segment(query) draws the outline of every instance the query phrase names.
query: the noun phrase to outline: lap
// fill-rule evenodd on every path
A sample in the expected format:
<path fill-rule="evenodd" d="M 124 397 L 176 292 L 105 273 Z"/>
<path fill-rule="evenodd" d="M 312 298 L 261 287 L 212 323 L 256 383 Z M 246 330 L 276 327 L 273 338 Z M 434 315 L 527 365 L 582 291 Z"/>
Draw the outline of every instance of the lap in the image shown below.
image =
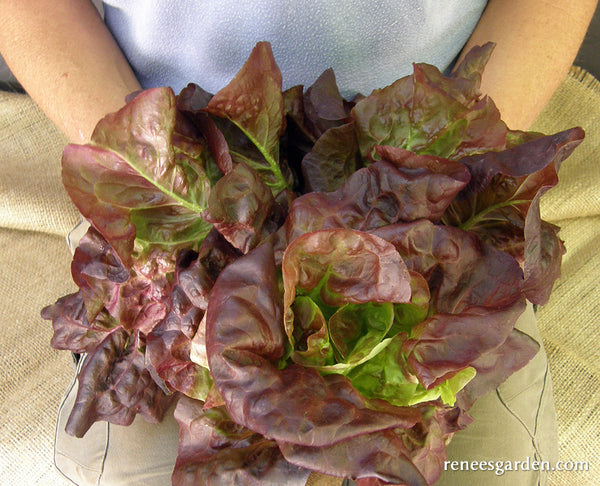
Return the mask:
<path fill-rule="evenodd" d="M 532 465 L 534 461 L 547 461 L 550 467 L 556 462 L 558 454 L 558 439 L 551 378 L 545 351 L 542 346 L 537 355 L 523 368 L 510 377 L 494 391 L 480 398 L 469 412 L 475 420 L 466 429 L 455 434 L 447 449 L 448 455 L 447 469 L 437 484 L 441 486 L 459 486 L 484 484 L 488 485 L 546 485 L 548 471 L 534 471 Z M 528 307 L 515 326 L 542 344 L 532 307 Z M 485 470 L 453 471 L 451 467 L 451 461 L 485 462 Z M 515 466 L 516 461 L 520 462 L 529 460 L 529 466 Z M 507 470 L 524 467 L 530 470 Z"/>
<path fill-rule="evenodd" d="M 94 423 L 82 439 L 67 435 L 64 431 L 66 423 L 76 397 L 77 385 L 75 379 L 73 385 L 69 388 L 59 411 L 55 444 L 55 465 L 65 476 L 78 485 L 115 486 L 128 486 L 140 484 L 147 486 L 167 486 L 171 484 L 171 477 L 178 450 L 178 426 L 173 416 L 173 410 L 168 411 L 162 423 L 158 424 L 147 423 L 138 415 L 130 426 L 122 426 L 101 422 Z"/>
<path fill-rule="evenodd" d="M 470 411 L 475 421 L 463 431 L 456 433 L 448 447 L 447 469 L 437 484 L 445 486 L 491 485 L 518 484 L 523 486 L 545 484 L 547 471 L 507 471 L 499 475 L 500 470 L 472 471 L 455 471 L 450 468 L 453 460 L 491 464 L 519 461 L 548 461 L 551 466 L 556 461 L 557 445 L 556 421 L 553 402 L 551 380 L 545 353 L 542 347 L 537 356 L 525 367 L 513 375 L 496 390 L 479 399 Z M 171 485 L 171 473 L 176 459 L 178 442 L 178 427 L 171 412 L 160 425 L 146 423 L 139 415 L 131 426 L 126 427 L 100 422 L 96 423 L 81 440 L 70 436 L 63 431 L 76 394 L 76 382 L 68 392 L 59 414 L 55 447 L 55 459 L 57 467 L 76 484 L 107 486 L 141 484 L 153 486 Z M 541 343 L 532 308 L 528 308 L 516 325 L 520 329 Z M 333 480 L 327 484 L 341 484 L 340 480 Z"/>

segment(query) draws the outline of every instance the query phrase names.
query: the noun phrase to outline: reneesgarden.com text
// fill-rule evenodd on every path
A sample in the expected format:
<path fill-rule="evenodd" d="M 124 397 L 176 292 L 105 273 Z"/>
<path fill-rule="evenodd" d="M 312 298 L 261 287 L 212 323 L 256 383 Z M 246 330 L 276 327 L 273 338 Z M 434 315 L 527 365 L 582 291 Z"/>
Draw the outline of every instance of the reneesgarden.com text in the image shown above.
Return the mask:
<path fill-rule="evenodd" d="M 589 471 L 589 461 L 557 461 L 554 465 L 547 461 L 532 460 L 528 457 L 521 461 L 503 461 L 485 460 L 477 461 L 473 460 L 469 461 L 444 461 L 444 471 L 490 471 L 499 476 L 509 471 Z"/>

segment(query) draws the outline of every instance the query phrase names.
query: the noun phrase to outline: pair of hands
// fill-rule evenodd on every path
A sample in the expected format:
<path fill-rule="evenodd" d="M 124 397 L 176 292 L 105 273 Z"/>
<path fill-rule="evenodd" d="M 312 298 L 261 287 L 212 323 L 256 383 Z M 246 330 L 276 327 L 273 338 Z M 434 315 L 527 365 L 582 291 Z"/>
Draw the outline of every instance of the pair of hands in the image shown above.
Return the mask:
<path fill-rule="evenodd" d="M 73 142 L 87 143 L 97 121 L 106 114 L 118 110 L 129 93 L 139 90 L 140 86 L 122 53 L 91 2 L 87 0 L 0 0 L 0 51 L 14 74 L 37 104 Z M 481 90 L 493 98 L 510 129 L 527 129 L 543 108 L 573 63 L 599 0 L 490 0 L 478 25 L 464 49 L 466 53 L 471 47 L 491 41 L 496 42 L 496 48 L 486 68 Z"/>

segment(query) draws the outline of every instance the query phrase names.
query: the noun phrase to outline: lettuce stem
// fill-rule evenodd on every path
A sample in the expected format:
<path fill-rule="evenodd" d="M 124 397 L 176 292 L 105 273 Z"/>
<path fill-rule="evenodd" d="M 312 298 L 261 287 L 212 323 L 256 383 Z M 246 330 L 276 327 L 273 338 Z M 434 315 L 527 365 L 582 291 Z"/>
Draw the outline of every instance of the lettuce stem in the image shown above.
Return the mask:
<path fill-rule="evenodd" d="M 466 231 L 470 230 L 474 226 L 483 220 L 489 213 L 501 208 L 505 207 L 514 206 L 521 204 L 531 203 L 531 200 L 510 200 L 495 204 L 486 208 L 482 211 L 473 215 L 467 220 L 463 223 L 458 227 Z"/>

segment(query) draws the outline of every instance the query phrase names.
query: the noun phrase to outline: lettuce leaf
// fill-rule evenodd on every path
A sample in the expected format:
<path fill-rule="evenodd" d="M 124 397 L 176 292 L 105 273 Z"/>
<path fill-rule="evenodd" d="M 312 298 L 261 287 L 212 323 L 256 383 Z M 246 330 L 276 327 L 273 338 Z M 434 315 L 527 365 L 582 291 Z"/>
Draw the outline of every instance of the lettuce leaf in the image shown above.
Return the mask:
<path fill-rule="evenodd" d="M 94 422 L 101 420 L 120 425 L 130 425 L 138 413 L 149 422 L 157 423 L 161 421 L 172 402 L 174 397 L 165 394 L 153 380 L 144 363 L 144 356 L 138 351 L 139 343 L 139 333 L 129 334 L 122 328 L 117 327 L 106 335 L 86 358 L 85 362 L 78 376 L 78 390 L 73 409 L 67 420 L 66 432 L 76 437 L 82 437 Z"/>
<path fill-rule="evenodd" d="M 404 428 L 413 426 L 419 419 L 420 414 L 415 410 L 370 402 L 360 395 L 344 377 L 337 375 L 321 376 L 314 370 L 293 364 L 280 370 L 279 363 L 286 351 L 286 336 L 283 324 L 283 305 L 275 270 L 272 245 L 264 244 L 226 267 L 215 282 L 207 310 L 206 331 L 206 342 L 209 366 L 217 389 L 224 400 L 229 414 L 235 422 L 275 440 L 303 445 L 323 446 L 355 436 L 390 428 Z"/>
<path fill-rule="evenodd" d="M 456 396 L 460 407 L 468 411 L 478 398 L 494 390 L 500 385 L 512 374 L 520 369 L 536 355 L 541 346 L 534 339 L 517 329 L 513 329 L 505 341 L 498 347 L 484 354 L 471 364 L 476 371 L 476 376 Z"/>
<path fill-rule="evenodd" d="M 349 228 L 364 231 L 403 221 L 412 221 L 425 218 L 435 220 L 441 217 L 458 192 L 465 187 L 469 179 L 468 173 L 465 168 L 449 161 L 429 165 L 434 167 L 430 169 L 421 157 L 418 161 L 426 167 L 416 168 L 382 160 L 355 172 L 338 190 L 328 193 L 315 192 L 302 195 L 293 201 L 286 221 L 286 236 L 289 241 L 305 233 L 322 229 L 337 228 Z M 447 163 L 452 165 L 452 170 L 442 166 Z"/>
<path fill-rule="evenodd" d="M 439 399 L 445 404 L 454 405 L 457 393 L 464 388 L 474 377 L 477 371 L 471 367 L 464 368 L 448 379 L 431 388 L 427 389 L 417 379 L 408 372 L 409 367 L 403 352 L 403 347 L 407 339 L 405 335 L 399 334 L 394 337 L 386 348 L 370 360 L 352 369 L 347 376 L 355 387 L 366 397 L 381 399 L 398 406 L 408 406 Z"/>
<path fill-rule="evenodd" d="M 56 349 L 67 350 L 80 354 L 92 351 L 118 324 L 106 311 L 95 315 L 92 321 L 88 320 L 87 311 L 81 291 L 76 293 L 67 295 L 57 300 L 55 304 L 45 307 L 42 311 L 42 318 L 52 321 L 54 331 L 51 342 L 51 346 Z"/>
<path fill-rule="evenodd" d="M 184 397 L 178 403 L 175 412 L 175 417 L 179 425 L 179 451 L 172 478 L 173 484 L 193 486 L 197 484 L 210 485 L 237 484 L 278 486 L 282 484 L 294 486 L 304 486 L 311 470 L 292 465 L 284 459 L 276 443 L 261 436 L 233 422 L 222 408 L 203 409 L 201 402 Z"/>
<path fill-rule="evenodd" d="M 355 121 L 361 156 L 365 159 L 377 158 L 373 148 L 378 145 L 387 145 L 410 150 L 417 153 L 455 159 L 470 153 L 498 149 L 504 146 L 507 130 L 496 107 L 489 98 L 479 98 L 480 74 L 494 46 L 487 44 L 484 48 L 464 60 L 463 65 L 458 67 L 454 76 L 445 77 L 434 66 L 423 64 L 414 64 L 414 74 L 398 80 L 386 88 L 374 90 L 372 94 L 358 102 L 352 111 L 352 117 Z"/>
<path fill-rule="evenodd" d="M 267 186 L 258 175 L 245 164 L 241 162 L 234 167 L 231 172 L 222 177 L 211 190 L 207 208 L 203 213 L 203 218 L 214 226 L 233 246 L 246 253 L 253 248 L 261 241 L 277 229 L 279 225 L 277 219 L 278 214 L 275 210 L 276 202 Z"/>
<path fill-rule="evenodd" d="M 355 134 L 355 128 L 353 123 L 346 124 L 330 128 L 316 141 L 311 151 L 305 155 L 302 161 L 302 172 L 305 183 L 305 192 L 329 192 L 337 190 L 340 186 L 360 165 L 358 154 L 358 147 Z"/>
<path fill-rule="evenodd" d="M 275 196 L 290 186 L 279 165 L 279 139 L 285 127 L 285 123 L 281 74 L 276 64 L 269 43 L 260 42 L 256 45 L 247 61 L 228 86 L 219 91 L 208 103 L 207 111 L 212 114 L 229 120 L 237 126 L 261 154 L 261 159 L 245 158 L 244 161 L 261 175 Z"/>
<path fill-rule="evenodd" d="M 89 145 L 68 145 L 63 152 L 63 183 L 72 200 L 80 211 L 114 248 L 122 262 L 127 266 L 131 266 L 136 255 L 145 253 L 155 246 L 172 250 L 201 242 L 211 228 L 200 216 L 206 208 L 210 185 L 205 171 L 204 150 L 200 143 L 177 133 L 177 116 L 175 96 L 170 89 L 158 88 L 143 92 L 119 111 L 102 119 L 94 131 Z"/>
<path fill-rule="evenodd" d="M 546 303 L 555 280 L 560 276 L 560 265 L 564 247 L 558 236 L 558 228 L 540 220 L 539 207 L 540 196 L 557 184 L 560 165 L 583 140 L 584 134 L 580 128 L 574 128 L 550 136 L 528 135 L 523 143 L 503 150 L 465 157 L 460 160 L 470 171 L 471 181 L 452 203 L 442 219 L 445 223 L 455 225 L 478 235 L 481 239 L 514 256 L 524 267 L 526 283 L 525 295 L 532 303 L 542 305 Z"/>
<path fill-rule="evenodd" d="M 147 334 L 145 352 L 146 364 L 159 378 L 169 392 L 178 391 L 199 400 L 205 400 L 212 385 L 212 380 L 208 369 L 193 362 L 191 358 L 192 340 L 198 329 L 204 314 L 203 310 L 192 303 L 179 284 L 179 271 L 175 277 L 175 284 L 172 294 L 172 300 L 169 314 Z"/>

